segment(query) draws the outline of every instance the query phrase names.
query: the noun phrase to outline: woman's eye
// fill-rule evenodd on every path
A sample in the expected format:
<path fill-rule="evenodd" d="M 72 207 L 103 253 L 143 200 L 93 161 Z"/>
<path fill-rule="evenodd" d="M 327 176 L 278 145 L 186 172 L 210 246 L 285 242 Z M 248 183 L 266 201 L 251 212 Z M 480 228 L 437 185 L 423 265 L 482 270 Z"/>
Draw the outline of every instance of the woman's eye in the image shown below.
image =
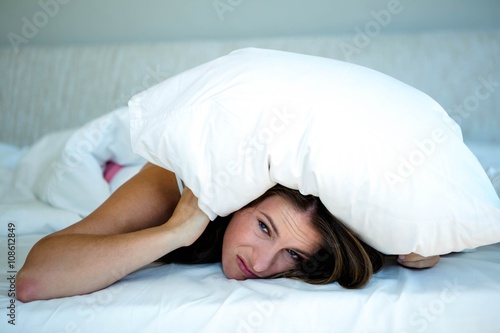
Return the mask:
<path fill-rule="evenodd" d="M 295 261 L 302 261 L 303 259 L 298 253 L 292 250 L 288 250 L 288 252 L 291 258 Z"/>
<path fill-rule="evenodd" d="M 269 230 L 266 224 L 263 222 L 259 220 L 259 222 L 258 220 L 259 226 L 263 232 L 264 231 L 267 234 L 269 234 Z"/>

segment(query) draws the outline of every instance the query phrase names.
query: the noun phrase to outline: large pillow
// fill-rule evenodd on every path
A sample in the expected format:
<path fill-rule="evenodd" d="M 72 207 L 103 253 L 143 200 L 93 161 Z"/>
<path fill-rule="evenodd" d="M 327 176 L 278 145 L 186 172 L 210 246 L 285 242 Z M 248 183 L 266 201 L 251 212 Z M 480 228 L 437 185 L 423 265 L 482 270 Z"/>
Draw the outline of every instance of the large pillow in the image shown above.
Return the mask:
<path fill-rule="evenodd" d="M 365 241 L 385 254 L 401 254 L 414 252 L 424 255 L 444 254 L 500 241 L 500 202 L 491 183 L 475 157 L 463 143 L 460 128 L 432 98 L 402 82 L 370 69 L 330 59 L 271 50 L 249 48 L 236 51 L 171 78 L 133 97 L 129 103 L 132 144 L 135 152 L 153 163 L 176 172 L 198 197 L 200 208 L 211 218 L 235 211 L 277 183 L 320 197 L 329 210 L 358 234 Z"/>

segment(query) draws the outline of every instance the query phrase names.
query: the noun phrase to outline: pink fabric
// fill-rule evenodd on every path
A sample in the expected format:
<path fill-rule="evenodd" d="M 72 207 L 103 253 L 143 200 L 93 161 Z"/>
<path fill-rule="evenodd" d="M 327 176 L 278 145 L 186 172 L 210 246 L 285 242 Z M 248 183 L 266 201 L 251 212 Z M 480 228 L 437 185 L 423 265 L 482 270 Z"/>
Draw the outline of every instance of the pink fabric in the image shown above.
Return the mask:
<path fill-rule="evenodd" d="M 114 176 L 124 167 L 112 161 L 108 161 L 105 166 L 103 174 L 103 176 L 106 181 L 106 182 L 110 183 Z"/>

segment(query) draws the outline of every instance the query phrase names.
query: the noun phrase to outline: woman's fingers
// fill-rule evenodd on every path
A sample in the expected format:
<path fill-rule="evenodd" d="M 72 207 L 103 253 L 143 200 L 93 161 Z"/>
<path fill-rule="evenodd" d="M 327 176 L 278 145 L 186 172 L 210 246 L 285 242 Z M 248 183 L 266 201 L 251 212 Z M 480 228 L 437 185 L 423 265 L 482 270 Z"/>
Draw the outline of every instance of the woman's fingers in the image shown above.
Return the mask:
<path fill-rule="evenodd" d="M 397 259 L 398 263 L 405 267 L 410 268 L 414 268 L 418 269 L 429 268 L 434 266 L 440 261 L 440 256 L 434 256 L 424 257 L 415 253 L 411 253 L 406 255 L 399 255 Z"/>
<path fill-rule="evenodd" d="M 188 187 L 185 187 L 180 200 L 171 218 L 164 226 L 170 229 L 175 227 L 179 232 L 179 236 L 184 240 L 185 246 L 189 246 L 196 241 L 206 228 L 210 220 L 206 214 L 199 208 L 197 198 Z"/>

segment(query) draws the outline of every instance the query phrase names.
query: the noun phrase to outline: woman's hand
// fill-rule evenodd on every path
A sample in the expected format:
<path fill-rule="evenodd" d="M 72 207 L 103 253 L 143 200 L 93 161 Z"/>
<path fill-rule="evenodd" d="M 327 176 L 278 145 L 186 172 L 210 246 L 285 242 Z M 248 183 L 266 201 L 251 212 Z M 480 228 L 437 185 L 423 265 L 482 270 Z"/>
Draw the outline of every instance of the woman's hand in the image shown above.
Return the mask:
<path fill-rule="evenodd" d="M 397 262 L 401 265 L 408 268 L 414 268 L 419 269 L 428 268 L 432 267 L 438 263 L 440 256 L 436 256 L 424 257 L 419 255 L 415 253 L 411 253 L 406 255 L 398 255 Z"/>
<path fill-rule="evenodd" d="M 201 235 L 206 228 L 210 220 L 206 214 L 199 208 L 197 198 L 188 187 L 185 187 L 180 199 L 174 211 L 172 217 L 162 226 L 169 230 L 175 231 L 177 235 L 181 238 L 181 242 L 184 246 L 188 246 L 194 243 Z"/>

